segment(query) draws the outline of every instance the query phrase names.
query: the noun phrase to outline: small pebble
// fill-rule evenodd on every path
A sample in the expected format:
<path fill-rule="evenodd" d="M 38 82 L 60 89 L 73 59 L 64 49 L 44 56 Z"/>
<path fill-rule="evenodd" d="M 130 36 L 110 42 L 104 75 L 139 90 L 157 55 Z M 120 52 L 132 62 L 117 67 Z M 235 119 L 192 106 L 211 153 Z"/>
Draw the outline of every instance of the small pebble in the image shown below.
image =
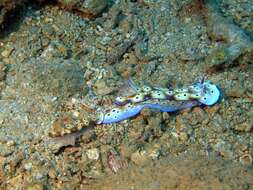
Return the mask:
<path fill-rule="evenodd" d="M 15 141 L 11 140 L 10 140 L 8 141 L 7 141 L 6 145 L 10 147 L 10 146 L 14 146 L 15 145 Z"/>
<path fill-rule="evenodd" d="M 32 167 L 32 163 L 27 163 L 24 165 L 24 169 L 28 171 L 31 171 Z"/>
<path fill-rule="evenodd" d="M 86 153 L 88 158 L 91 160 L 98 160 L 99 156 L 99 150 L 96 148 L 92 148 L 94 149 L 88 149 Z"/>
<path fill-rule="evenodd" d="M 105 81 L 106 80 L 98 80 L 94 85 L 93 91 L 94 90 L 97 94 L 102 95 L 107 95 L 113 92 L 114 89 L 111 87 L 109 87 Z"/>
<path fill-rule="evenodd" d="M 80 113 L 78 111 L 74 111 L 73 114 L 74 117 L 77 118 L 79 117 Z"/>
<path fill-rule="evenodd" d="M 163 112 L 162 115 L 163 120 L 168 120 L 169 118 L 169 114 L 167 112 Z"/>
<path fill-rule="evenodd" d="M 14 49 L 14 47 L 9 46 L 7 47 L 6 48 L 4 51 L 3 50 L 1 54 L 4 58 L 8 58 L 13 51 Z"/>
<path fill-rule="evenodd" d="M 27 190 L 44 190 L 45 189 L 43 184 L 33 184 L 29 185 L 26 189 Z"/>
<path fill-rule="evenodd" d="M 179 137 L 180 141 L 185 142 L 188 140 L 188 136 L 187 133 L 184 132 L 180 132 Z"/>
<path fill-rule="evenodd" d="M 252 155 L 248 154 L 246 154 L 242 155 L 239 159 L 240 163 L 244 165 L 251 165 L 252 163 Z"/>
<path fill-rule="evenodd" d="M 239 132 L 248 132 L 252 130 L 253 126 L 252 121 L 248 122 L 246 122 L 236 125 L 234 129 Z"/>
<path fill-rule="evenodd" d="M 55 170 L 51 169 L 50 169 L 48 173 L 48 175 L 51 179 L 55 179 L 57 176 Z"/>
<path fill-rule="evenodd" d="M 139 152 L 141 151 L 138 151 L 134 152 L 131 156 L 131 160 L 134 164 L 138 165 L 142 165 L 147 159 L 147 155 L 145 151 Z"/>
<path fill-rule="evenodd" d="M 36 181 L 37 180 L 40 180 L 44 177 L 42 173 L 37 173 L 35 176 Z"/>

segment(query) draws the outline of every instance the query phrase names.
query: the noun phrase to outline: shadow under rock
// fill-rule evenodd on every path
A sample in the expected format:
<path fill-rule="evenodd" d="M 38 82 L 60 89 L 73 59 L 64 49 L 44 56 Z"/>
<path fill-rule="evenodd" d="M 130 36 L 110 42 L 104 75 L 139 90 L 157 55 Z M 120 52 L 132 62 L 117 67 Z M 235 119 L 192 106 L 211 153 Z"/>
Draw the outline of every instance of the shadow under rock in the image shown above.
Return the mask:
<path fill-rule="evenodd" d="M 5 14 L 3 23 L 0 26 L 0 39 L 3 39 L 8 36 L 13 32 L 19 31 L 18 30 L 19 28 L 22 23 L 26 17 L 30 15 L 29 13 L 34 12 L 38 10 L 47 5 L 52 5 L 56 4 L 56 1 L 54 0 L 40 0 L 32 1 L 34 0 L 29 0 L 29 1 L 22 3 L 24 4 L 21 3 L 15 6 L 16 7 L 10 10 Z"/>

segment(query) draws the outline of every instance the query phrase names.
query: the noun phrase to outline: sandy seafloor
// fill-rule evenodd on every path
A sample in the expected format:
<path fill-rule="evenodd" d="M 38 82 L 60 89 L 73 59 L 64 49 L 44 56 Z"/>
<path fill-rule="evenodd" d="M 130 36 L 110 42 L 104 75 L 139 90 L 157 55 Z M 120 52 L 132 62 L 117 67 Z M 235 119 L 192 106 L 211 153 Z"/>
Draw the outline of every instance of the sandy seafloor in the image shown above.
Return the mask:
<path fill-rule="evenodd" d="M 229 46 L 240 42 L 223 34 L 218 37 L 209 32 L 213 25 L 223 23 L 218 20 L 208 23 L 210 14 L 206 14 L 201 1 L 194 0 L 122 1 L 112 2 L 102 13 L 91 19 L 77 11 L 69 10 L 56 4 L 27 4 L 8 18 L 8 23 L 1 32 L 0 61 L 0 189 L 124 189 L 128 190 L 179 189 L 241 189 L 246 190 L 253 189 L 253 167 L 252 163 L 253 149 L 253 49 L 245 50 L 240 46 L 238 55 L 230 59 L 230 54 L 222 54 Z M 212 107 L 198 107 L 169 114 L 165 114 L 152 110 L 145 110 L 136 117 L 117 124 L 98 126 L 74 142 L 66 142 L 64 146 L 53 147 L 48 144 L 49 133 L 55 120 L 60 117 L 72 113 L 77 116 L 80 111 L 73 104 L 77 101 L 88 101 L 92 90 L 96 100 L 101 106 L 111 104 L 119 89 L 129 76 L 139 85 L 148 84 L 156 86 L 178 86 L 195 82 L 199 76 L 204 76 L 219 86 L 223 94 L 221 100 Z M 235 26 L 226 25 L 226 20 L 236 26 L 234 32 L 241 31 L 247 38 L 246 44 L 252 44 L 253 28 L 253 3 L 249 0 L 220 0 L 219 10 L 224 22 L 223 28 Z M 77 122 L 82 123 L 82 117 Z"/>

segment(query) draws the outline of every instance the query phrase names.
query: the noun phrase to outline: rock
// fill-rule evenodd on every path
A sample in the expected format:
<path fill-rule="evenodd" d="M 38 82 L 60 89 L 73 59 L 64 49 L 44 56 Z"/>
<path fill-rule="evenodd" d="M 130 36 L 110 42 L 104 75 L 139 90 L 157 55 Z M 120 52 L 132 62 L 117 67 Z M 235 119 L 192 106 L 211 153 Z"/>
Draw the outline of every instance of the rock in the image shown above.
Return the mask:
<path fill-rule="evenodd" d="M 169 119 L 170 115 L 166 112 L 163 112 L 162 114 L 162 118 L 164 121 Z"/>
<path fill-rule="evenodd" d="M 6 144 L 8 147 L 13 146 L 15 145 L 15 141 L 13 140 L 8 140 L 6 143 Z"/>
<path fill-rule="evenodd" d="M 1 28 L 3 23 L 4 23 L 7 13 L 8 13 L 13 10 L 20 6 L 28 0 L 20 0 L 16 1 L 10 0 L 3 0 L 1 1 L 0 2 L 0 24 Z"/>
<path fill-rule="evenodd" d="M 149 108 L 145 108 L 140 112 L 140 116 L 141 115 L 145 118 L 149 118 L 151 115 L 151 110 Z"/>
<path fill-rule="evenodd" d="M 152 160 L 158 159 L 161 155 L 161 145 L 160 144 L 156 144 L 150 149 L 149 149 L 148 153 L 147 153 L 149 158 L 154 159 Z"/>
<path fill-rule="evenodd" d="M 23 152 L 21 151 L 19 152 L 15 152 L 15 154 L 10 155 L 12 156 L 7 157 L 6 162 L 6 171 L 8 175 L 14 174 L 18 169 L 20 165 L 25 158 L 25 156 Z"/>
<path fill-rule="evenodd" d="M 138 139 L 141 138 L 142 135 L 145 130 L 144 128 L 145 124 L 145 122 L 143 118 L 142 117 L 138 117 L 134 119 L 133 122 L 133 126 L 129 133 L 129 137 L 130 141 L 133 141 Z"/>
<path fill-rule="evenodd" d="M 63 119 L 59 118 L 55 120 L 52 124 L 52 126 L 50 130 L 49 135 L 53 137 L 61 136 L 62 135 L 62 131 L 64 127 L 65 122 L 66 124 L 66 118 L 65 120 L 66 116 L 64 119 L 64 121 L 63 123 Z"/>
<path fill-rule="evenodd" d="M 226 42 L 226 43 L 208 56 L 205 61 L 208 65 L 210 71 L 217 69 L 221 67 L 227 67 L 233 63 L 237 58 L 245 53 L 250 49 L 252 50 L 253 46 L 252 44 L 251 37 L 242 29 L 237 25 L 230 21 L 232 20 L 227 19 L 220 13 L 219 4 L 217 0 L 209 1 L 211 0 L 205 2 L 206 9 L 205 13 L 207 24 L 207 30 L 209 35 L 212 39 Z"/>
<path fill-rule="evenodd" d="M 253 126 L 253 120 L 251 121 L 247 121 L 242 123 L 235 126 L 234 125 L 234 130 L 238 131 L 239 132 L 250 132 L 252 130 Z"/>
<path fill-rule="evenodd" d="M 102 45 L 106 46 L 112 39 L 112 38 L 108 36 L 104 36 L 100 42 Z"/>
<path fill-rule="evenodd" d="M 141 165 L 145 163 L 146 162 L 148 158 L 145 151 L 139 152 L 141 151 L 137 151 L 132 154 L 130 160 L 131 158 L 131 161 L 137 165 Z"/>
<path fill-rule="evenodd" d="M 234 159 L 234 153 L 231 147 L 231 144 L 229 144 L 226 142 L 222 140 L 221 140 L 216 144 L 214 146 L 214 150 L 216 151 L 222 156 L 227 159 Z"/>
<path fill-rule="evenodd" d="M 136 44 L 135 49 L 135 53 L 136 55 L 139 59 L 145 57 L 148 52 L 148 39 L 147 41 L 144 37 L 144 39 L 140 41 L 140 42 Z"/>
<path fill-rule="evenodd" d="M 122 157 L 122 156 L 112 153 L 111 152 L 108 156 L 107 160 L 107 164 L 111 171 L 115 173 L 116 173 L 122 170 L 127 168 L 128 166 L 127 160 Z"/>
<path fill-rule="evenodd" d="M 4 170 L 4 166 L 6 158 L 1 156 L 0 157 L 0 185 L 4 180 L 5 176 L 4 172 L 5 174 Z"/>
<path fill-rule="evenodd" d="M 32 163 L 30 161 L 28 164 L 27 162 L 24 166 L 24 169 L 28 171 L 31 171 L 32 167 Z"/>
<path fill-rule="evenodd" d="M 39 173 L 35 173 L 34 176 L 35 180 L 39 180 L 38 181 L 42 180 L 45 176 L 43 173 L 37 172 Z"/>
<path fill-rule="evenodd" d="M 66 8 L 70 10 L 78 10 L 81 14 L 82 12 L 84 16 L 88 18 L 92 18 L 96 17 L 102 13 L 105 9 L 108 6 L 109 2 L 108 0 L 58 0 L 59 3 Z"/>
<path fill-rule="evenodd" d="M 188 139 L 188 136 L 186 132 L 180 132 L 179 135 L 180 142 L 181 140 L 184 144 Z"/>
<path fill-rule="evenodd" d="M 55 179 L 57 176 L 56 171 L 52 169 L 50 169 L 48 173 L 48 175 L 51 179 Z"/>
<path fill-rule="evenodd" d="M 44 190 L 45 188 L 43 184 L 37 183 L 36 184 L 32 184 L 28 185 L 29 186 L 25 189 L 28 190 Z"/>
<path fill-rule="evenodd" d="M 96 148 L 92 148 L 94 149 L 88 149 L 86 153 L 87 157 L 91 160 L 95 160 L 95 161 L 99 159 L 99 154 L 100 156 L 99 150 Z"/>
<path fill-rule="evenodd" d="M 67 48 L 68 47 L 59 41 L 54 41 L 50 43 L 44 50 L 41 55 L 41 57 L 42 57 L 49 60 L 53 58 L 53 57 L 57 57 L 68 58 L 70 55 L 70 50 Z"/>
<path fill-rule="evenodd" d="M 11 54 L 13 52 L 14 48 L 13 46 L 9 46 L 7 45 L 3 51 L 2 50 L 1 54 L 4 58 L 8 58 Z"/>
<path fill-rule="evenodd" d="M 23 64 L 17 73 L 16 80 L 15 80 L 17 85 L 21 85 L 23 83 L 30 83 L 29 88 L 34 91 L 36 89 L 37 94 L 43 93 L 44 95 L 45 93 L 51 96 L 65 98 L 69 97 L 72 95 L 83 92 L 85 86 L 83 78 L 83 73 L 84 73 L 82 69 L 78 63 L 71 60 L 65 60 L 54 58 L 56 59 L 46 60 L 40 58 L 38 59 L 34 59 L 30 60 L 28 64 Z"/>
<path fill-rule="evenodd" d="M 252 163 L 252 155 L 248 154 L 246 154 L 242 155 L 239 159 L 240 163 L 244 165 L 251 165 Z"/>
<path fill-rule="evenodd" d="M 241 85 L 236 85 L 238 86 L 235 86 L 228 90 L 226 94 L 230 97 L 239 98 L 243 97 L 245 94 L 246 89 L 240 86 Z"/>
<path fill-rule="evenodd" d="M 189 129 L 189 126 L 185 118 L 184 118 L 180 115 L 179 114 L 176 118 L 176 130 L 179 132 L 187 129 L 188 127 Z"/>
<path fill-rule="evenodd" d="M 46 140 L 45 143 L 48 149 L 54 153 L 56 153 L 62 148 L 68 146 L 74 146 L 76 141 L 76 137 L 74 132 L 73 134 L 65 135 L 61 137 L 57 137 L 51 138 Z"/>
<path fill-rule="evenodd" d="M 11 148 L 6 145 L 2 144 L 0 144 L 0 156 L 6 157 L 10 155 L 14 152 L 14 148 L 12 146 Z"/>
<path fill-rule="evenodd" d="M 6 75 L 6 68 L 5 64 L 0 62 L 0 81 L 4 80 L 4 79 Z"/>
<path fill-rule="evenodd" d="M 116 89 L 113 88 L 108 86 L 106 82 L 103 80 L 98 80 L 94 85 L 93 91 L 94 90 L 96 94 L 101 95 L 107 95 L 111 93 Z"/>

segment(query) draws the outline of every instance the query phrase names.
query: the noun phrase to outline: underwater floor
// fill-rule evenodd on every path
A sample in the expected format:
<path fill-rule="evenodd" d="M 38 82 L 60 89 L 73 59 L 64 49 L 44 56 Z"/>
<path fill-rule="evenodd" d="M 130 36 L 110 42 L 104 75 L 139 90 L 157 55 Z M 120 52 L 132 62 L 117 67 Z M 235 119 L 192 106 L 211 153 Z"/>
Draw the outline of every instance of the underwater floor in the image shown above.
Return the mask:
<path fill-rule="evenodd" d="M 124 189 L 128 190 L 179 189 L 229 189 L 244 190 L 253 189 L 253 24 L 253 3 L 249 0 L 185 0 L 181 1 L 173 0 L 92 0 L 57 0 L 53 1 L 41 0 L 32 1 L 26 0 L 15 1 L 5 0 L 0 2 L 0 189 L 30 190 L 71 189 Z M 197 99 L 191 90 L 191 85 L 203 78 L 217 85 L 220 95 L 219 100 L 213 105 L 196 104 Z M 174 112 L 161 112 L 148 106 L 138 111 L 131 118 L 128 110 L 143 104 L 161 105 L 161 101 L 172 110 L 179 108 Z M 106 124 L 106 116 L 115 117 L 118 110 L 124 115 L 116 115 L 126 120 Z M 124 99 L 123 105 L 115 104 L 119 97 Z M 180 106 L 185 103 L 196 106 Z M 153 90 L 147 93 L 147 87 Z M 183 99 L 186 92 L 187 98 Z M 168 95 L 172 91 L 173 95 Z"/>

